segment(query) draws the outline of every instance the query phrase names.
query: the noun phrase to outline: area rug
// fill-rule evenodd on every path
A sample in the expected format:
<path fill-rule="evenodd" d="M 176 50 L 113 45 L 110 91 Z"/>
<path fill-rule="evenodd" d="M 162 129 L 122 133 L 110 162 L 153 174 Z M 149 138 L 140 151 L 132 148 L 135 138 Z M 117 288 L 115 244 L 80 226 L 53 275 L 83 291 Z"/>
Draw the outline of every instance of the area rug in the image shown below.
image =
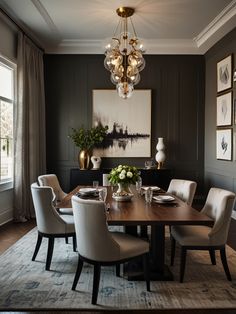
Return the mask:
<path fill-rule="evenodd" d="M 0 256 L 0 310 L 26 310 L 45 309 L 52 310 L 63 309 L 67 310 L 76 309 L 104 310 L 137 309 L 145 310 L 152 309 L 214 309 L 218 308 L 236 309 L 236 252 L 227 246 L 227 252 L 228 260 L 233 280 L 231 283 L 227 281 L 221 264 L 219 255 L 217 255 L 217 266 L 211 265 L 208 252 L 190 251 L 187 257 L 185 280 L 182 284 L 178 282 L 179 268 L 179 251 L 176 252 L 176 264 L 171 269 L 175 277 L 174 281 L 165 282 L 151 281 L 151 292 L 147 292 L 145 282 L 134 282 L 121 278 L 116 277 L 114 267 L 108 267 L 102 268 L 100 286 L 97 305 L 91 305 L 91 297 L 93 268 L 85 263 L 76 291 L 71 290 L 72 284 L 77 263 L 77 255 L 72 249 L 72 244 L 66 244 L 64 239 L 56 239 L 51 267 L 51 271 L 45 271 L 45 260 L 48 240 L 44 239 L 35 262 L 31 261 L 37 236 L 37 230 L 33 229 Z M 166 238 L 166 263 L 169 264 L 169 238 Z"/>

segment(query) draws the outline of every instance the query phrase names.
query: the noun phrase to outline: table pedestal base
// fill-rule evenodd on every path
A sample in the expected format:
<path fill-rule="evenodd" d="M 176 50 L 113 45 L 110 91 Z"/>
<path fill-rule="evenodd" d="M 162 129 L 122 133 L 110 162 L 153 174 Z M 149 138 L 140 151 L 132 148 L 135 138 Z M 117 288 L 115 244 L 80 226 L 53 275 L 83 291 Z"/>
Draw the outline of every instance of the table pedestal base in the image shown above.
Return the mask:
<path fill-rule="evenodd" d="M 134 280 L 132 281 L 144 280 L 143 274 L 143 270 L 142 259 L 138 258 L 130 262 L 124 264 L 123 269 L 124 277 L 131 281 Z M 150 265 L 149 269 L 150 273 L 150 280 L 153 281 L 170 281 L 174 280 L 174 277 L 168 266 L 164 264 L 162 272 L 155 267 L 155 265 Z"/>

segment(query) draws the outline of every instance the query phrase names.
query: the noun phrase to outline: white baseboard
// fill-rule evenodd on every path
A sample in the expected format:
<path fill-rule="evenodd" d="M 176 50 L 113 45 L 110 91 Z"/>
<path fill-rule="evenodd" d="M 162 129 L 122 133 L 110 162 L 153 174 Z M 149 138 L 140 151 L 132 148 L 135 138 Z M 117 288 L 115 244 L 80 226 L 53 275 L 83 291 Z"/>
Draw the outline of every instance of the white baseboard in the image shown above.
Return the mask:
<path fill-rule="evenodd" d="M 236 220 L 236 210 L 233 210 L 231 217 Z"/>
<path fill-rule="evenodd" d="M 11 208 L 7 209 L 0 213 L 0 226 L 12 220 L 13 220 L 13 210 L 14 209 Z"/>

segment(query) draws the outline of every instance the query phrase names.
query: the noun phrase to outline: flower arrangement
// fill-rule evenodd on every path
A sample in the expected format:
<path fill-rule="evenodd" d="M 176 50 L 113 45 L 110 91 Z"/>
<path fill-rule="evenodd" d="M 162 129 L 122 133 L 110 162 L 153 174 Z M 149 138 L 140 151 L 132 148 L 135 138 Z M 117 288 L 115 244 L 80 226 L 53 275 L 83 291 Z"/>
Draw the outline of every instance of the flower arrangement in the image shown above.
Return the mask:
<path fill-rule="evenodd" d="M 72 128 L 72 132 L 69 136 L 73 141 L 75 145 L 81 149 L 82 150 L 88 150 L 95 146 L 97 144 L 101 143 L 107 134 L 108 126 L 104 127 L 100 125 L 96 127 L 92 127 L 91 129 L 85 129 L 84 127 L 80 127 L 79 129 Z"/>
<path fill-rule="evenodd" d="M 132 166 L 124 165 L 120 165 L 117 167 L 112 169 L 110 173 L 109 174 L 108 179 L 110 183 L 115 184 L 123 183 L 124 184 L 135 184 L 137 181 L 139 177 L 139 172 L 137 168 Z"/>

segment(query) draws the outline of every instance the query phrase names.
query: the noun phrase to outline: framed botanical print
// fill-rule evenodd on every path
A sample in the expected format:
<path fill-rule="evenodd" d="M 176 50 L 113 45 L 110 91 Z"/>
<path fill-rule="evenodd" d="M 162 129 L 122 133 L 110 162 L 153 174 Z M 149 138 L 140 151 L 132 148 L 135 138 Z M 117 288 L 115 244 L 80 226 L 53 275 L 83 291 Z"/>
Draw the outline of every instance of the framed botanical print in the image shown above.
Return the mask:
<path fill-rule="evenodd" d="M 125 99 L 120 98 L 116 90 L 93 90 L 93 125 L 108 125 L 108 133 L 105 139 L 101 145 L 93 149 L 93 154 L 102 157 L 151 157 L 151 90 L 138 90 L 136 89 L 131 98 Z"/>
<path fill-rule="evenodd" d="M 216 125 L 219 126 L 230 126 L 232 123 L 232 92 L 228 92 L 230 93 L 227 93 L 217 97 L 216 119 L 217 121 Z"/>
<path fill-rule="evenodd" d="M 232 160 L 232 129 L 219 129 L 221 130 L 216 130 L 216 158 L 222 160 Z"/>
<path fill-rule="evenodd" d="M 228 56 L 217 63 L 217 92 L 221 92 L 228 89 L 232 88 L 232 55 L 230 55 Z"/>

